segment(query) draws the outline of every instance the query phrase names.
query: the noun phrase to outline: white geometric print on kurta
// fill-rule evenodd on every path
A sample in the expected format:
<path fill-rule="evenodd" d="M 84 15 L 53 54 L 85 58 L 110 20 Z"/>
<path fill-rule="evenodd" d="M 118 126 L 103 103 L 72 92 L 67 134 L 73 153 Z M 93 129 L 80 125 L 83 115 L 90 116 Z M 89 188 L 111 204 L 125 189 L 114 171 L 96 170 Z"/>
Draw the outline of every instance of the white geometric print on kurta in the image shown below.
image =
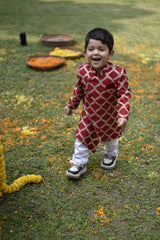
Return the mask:
<path fill-rule="evenodd" d="M 121 136 L 121 129 L 118 125 L 118 118 L 125 118 L 128 120 L 129 116 L 130 102 L 131 95 L 127 77 L 125 69 L 124 69 L 109 62 L 107 62 L 106 66 L 97 74 L 93 67 L 88 63 L 78 66 L 77 71 L 77 75 L 78 81 L 76 85 L 72 96 L 69 101 L 68 107 L 72 109 L 76 109 L 83 98 L 83 109 L 78 126 L 76 132 L 76 137 L 85 145 L 92 151 L 95 152 L 100 138 L 104 142 L 113 140 Z"/>

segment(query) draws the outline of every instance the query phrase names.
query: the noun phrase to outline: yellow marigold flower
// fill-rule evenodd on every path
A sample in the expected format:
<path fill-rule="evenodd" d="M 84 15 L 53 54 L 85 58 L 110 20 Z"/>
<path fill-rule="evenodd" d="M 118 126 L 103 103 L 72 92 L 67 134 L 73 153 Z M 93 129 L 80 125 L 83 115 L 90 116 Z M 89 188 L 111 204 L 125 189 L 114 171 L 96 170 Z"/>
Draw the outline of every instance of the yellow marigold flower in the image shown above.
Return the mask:
<path fill-rule="evenodd" d="M 62 49 L 58 47 L 57 47 L 52 51 L 51 50 L 50 55 L 52 55 L 64 57 L 73 56 L 77 56 L 81 54 L 81 52 L 72 50 L 70 49 Z"/>

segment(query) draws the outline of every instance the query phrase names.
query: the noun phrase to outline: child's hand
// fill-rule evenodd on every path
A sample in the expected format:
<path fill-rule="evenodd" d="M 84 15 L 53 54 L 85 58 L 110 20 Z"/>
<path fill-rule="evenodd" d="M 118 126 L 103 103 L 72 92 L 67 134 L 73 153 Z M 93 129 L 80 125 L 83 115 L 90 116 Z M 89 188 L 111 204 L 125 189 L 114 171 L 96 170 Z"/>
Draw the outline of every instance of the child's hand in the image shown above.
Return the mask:
<path fill-rule="evenodd" d="M 72 109 L 70 109 L 67 105 L 64 110 L 65 110 L 66 115 L 72 115 Z"/>
<path fill-rule="evenodd" d="M 122 134 L 124 131 L 125 133 L 125 129 L 127 125 L 127 120 L 124 118 L 119 118 L 118 121 L 118 126 L 121 127 Z"/>

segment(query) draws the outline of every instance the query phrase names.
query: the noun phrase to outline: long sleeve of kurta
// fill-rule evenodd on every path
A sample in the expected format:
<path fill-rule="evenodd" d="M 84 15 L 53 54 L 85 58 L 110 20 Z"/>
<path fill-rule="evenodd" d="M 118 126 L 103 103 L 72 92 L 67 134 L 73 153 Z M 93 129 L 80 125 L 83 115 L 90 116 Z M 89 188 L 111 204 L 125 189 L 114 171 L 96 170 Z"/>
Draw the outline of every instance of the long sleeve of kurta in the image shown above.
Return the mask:
<path fill-rule="evenodd" d="M 125 69 L 122 69 L 122 75 L 118 81 L 117 86 L 117 97 L 118 101 L 117 102 L 118 118 L 124 118 L 128 120 L 129 116 L 130 106 L 130 102 L 131 96 L 130 89 L 129 85 L 128 80 Z"/>
<path fill-rule="evenodd" d="M 69 101 L 68 106 L 70 109 L 75 109 L 79 106 L 81 99 L 85 98 L 84 97 L 84 91 L 82 87 L 82 78 L 81 80 L 80 76 L 77 75 L 78 80 L 74 89 L 73 95 L 71 97 Z"/>

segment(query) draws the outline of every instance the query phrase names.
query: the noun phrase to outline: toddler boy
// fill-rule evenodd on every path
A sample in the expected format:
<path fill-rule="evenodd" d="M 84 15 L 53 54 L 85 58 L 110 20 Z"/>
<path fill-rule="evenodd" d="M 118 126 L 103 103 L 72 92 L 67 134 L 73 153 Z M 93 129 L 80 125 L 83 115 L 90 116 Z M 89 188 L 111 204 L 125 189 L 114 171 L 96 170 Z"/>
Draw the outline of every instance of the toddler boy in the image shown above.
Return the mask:
<path fill-rule="evenodd" d="M 83 101 L 83 108 L 78 126 L 76 132 L 75 150 L 71 161 L 72 165 L 66 173 L 67 176 L 71 178 L 78 178 L 87 171 L 86 163 L 87 163 L 89 155 L 89 150 L 95 153 L 95 151 L 100 139 L 104 145 L 104 158 L 100 166 L 105 169 L 109 169 L 114 167 L 116 163 L 118 155 L 118 139 L 125 130 L 129 116 L 130 102 L 131 95 L 128 81 L 125 69 L 115 65 L 108 61 L 114 56 L 113 44 L 114 46 L 114 40 L 112 35 L 108 30 L 100 28 L 95 28 L 86 35 L 85 44 L 85 56 L 88 61 L 89 62 L 77 67 L 77 76 L 78 80 L 73 93 L 65 109 L 65 113 L 68 115 L 72 115 L 72 110 L 77 108 L 81 100 Z"/>

